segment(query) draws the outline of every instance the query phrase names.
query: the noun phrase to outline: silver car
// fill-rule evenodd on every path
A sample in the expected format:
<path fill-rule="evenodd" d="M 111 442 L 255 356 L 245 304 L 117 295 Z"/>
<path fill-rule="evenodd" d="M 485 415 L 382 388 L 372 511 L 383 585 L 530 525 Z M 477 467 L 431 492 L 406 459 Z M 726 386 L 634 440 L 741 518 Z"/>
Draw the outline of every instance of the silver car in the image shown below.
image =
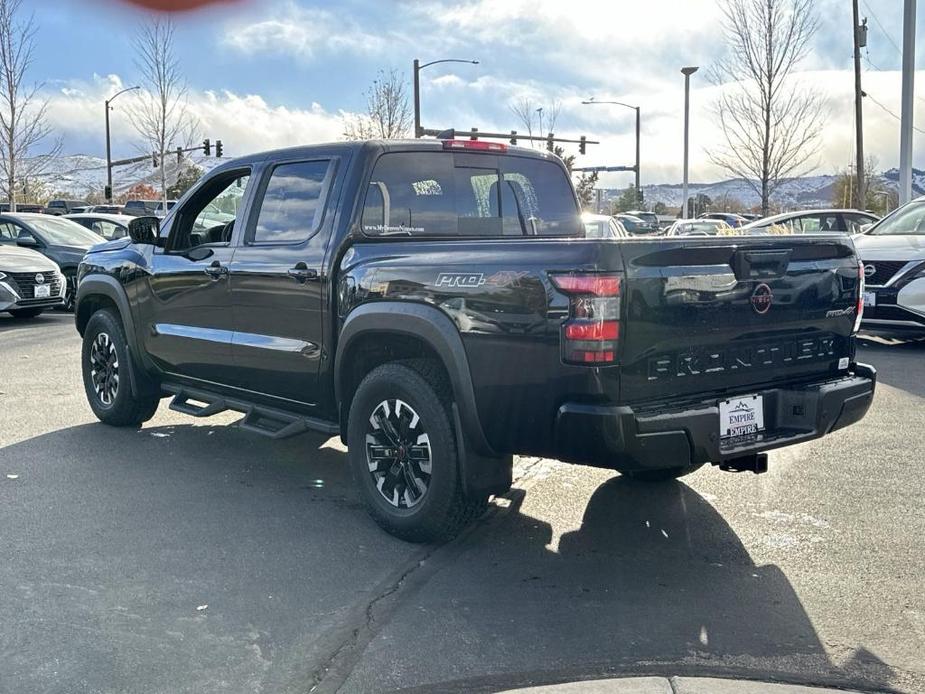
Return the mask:
<path fill-rule="evenodd" d="M 7 312 L 15 318 L 33 318 L 50 308 L 58 307 L 64 304 L 66 286 L 65 279 L 57 264 L 41 254 L 30 249 L 13 246 L 0 245 L 0 312 Z"/>

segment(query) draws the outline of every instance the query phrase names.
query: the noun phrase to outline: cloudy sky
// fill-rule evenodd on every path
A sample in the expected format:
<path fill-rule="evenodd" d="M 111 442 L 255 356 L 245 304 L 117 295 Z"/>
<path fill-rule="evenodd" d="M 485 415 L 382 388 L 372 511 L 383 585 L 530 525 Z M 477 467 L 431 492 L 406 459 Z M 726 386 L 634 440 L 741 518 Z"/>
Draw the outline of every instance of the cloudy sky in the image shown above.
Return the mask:
<path fill-rule="evenodd" d="M 439 64 L 421 72 L 424 127 L 521 129 L 509 107 L 524 96 L 539 104 L 562 103 L 556 133 L 602 140 L 579 160 L 581 165 L 632 164 L 634 114 L 618 107 L 580 105 L 583 98 L 614 99 L 642 106 L 642 183 L 677 182 L 681 176 L 683 97 L 682 65 L 709 66 L 724 50 L 715 0 L 419 0 L 404 2 L 376 0 L 239 0 L 215 9 L 177 15 L 177 50 L 186 74 L 190 107 L 201 122 L 204 135 L 222 139 L 229 155 L 295 144 L 340 139 L 344 114 L 361 111 L 365 90 L 380 68 L 396 68 L 409 79 L 412 59 L 475 58 L 480 65 Z M 121 87 L 138 83 L 131 41 L 145 14 L 117 0 L 27 0 L 39 29 L 31 79 L 43 83 L 52 123 L 62 137 L 66 153 L 104 155 L 103 100 Z M 817 171 L 826 173 L 845 167 L 853 158 L 853 86 L 850 0 L 817 0 L 820 29 L 795 81 L 824 97 L 827 105 L 826 128 Z M 901 0 L 861 0 L 861 14 L 869 18 L 869 45 L 864 53 L 865 125 L 867 148 L 882 169 L 898 165 L 898 123 L 900 82 Z M 691 178 L 701 182 L 725 177 L 709 161 L 706 152 L 718 142 L 709 107 L 722 87 L 709 85 L 703 70 L 692 77 Z M 138 142 L 125 113 L 131 94 L 117 100 L 112 117 L 114 157 L 136 155 Z M 925 129 L 925 16 L 919 16 L 918 31 L 916 125 Z M 925 169 L 925 136 L 916 132 L 916 166 Z M 633 174 L 609 174 L 606 185 L 626 185 Z"/>

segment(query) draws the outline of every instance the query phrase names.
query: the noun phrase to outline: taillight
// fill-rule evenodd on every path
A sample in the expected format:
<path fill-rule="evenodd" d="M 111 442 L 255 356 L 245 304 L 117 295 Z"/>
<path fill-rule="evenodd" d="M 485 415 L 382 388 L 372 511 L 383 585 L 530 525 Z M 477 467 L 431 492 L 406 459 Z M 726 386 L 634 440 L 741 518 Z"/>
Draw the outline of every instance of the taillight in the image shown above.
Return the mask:
<path fill-rule="evenodd" d="M 489 151 L 503 153 L 507 152 L 507 144 L 491 142 L 479 140 L 443 140 L 443 150 L 468 150 Z"/>
<path fill-rule="evenodd" d="M 622 282 L 620 276 L 605 274 L 586 274 L 550 275 L 550 279 L 558 289 L 569 296 L 569 318 L 562 324 L 561 337 L 563 360 L 567 363 L 599 366 L 615 363 L 620 332 L 620 315 Z"/>
<path fill-rule="evenodd" d="M 856 307 L 856 319 L 853 330 L 853 334 L 859 332 L 861 324 L 864 308 L 864 294 L 866 285 L 865 280 L 864 264 L 859 259 L 858 264 L 858 294 Z"/>

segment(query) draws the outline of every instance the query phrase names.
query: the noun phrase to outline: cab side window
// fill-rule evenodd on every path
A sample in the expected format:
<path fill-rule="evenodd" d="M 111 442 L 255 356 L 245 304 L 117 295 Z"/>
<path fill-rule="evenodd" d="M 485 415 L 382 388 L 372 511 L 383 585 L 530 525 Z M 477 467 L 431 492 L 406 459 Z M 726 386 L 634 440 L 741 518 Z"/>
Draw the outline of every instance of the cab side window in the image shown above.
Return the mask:
<path fill-rule="evenodd" d="M 203 185 L 184 207 L 174 221 L 167 247 L 168 251 L 183 253 L 199 246 L 210 244 L 226 245 L 230 242 L 234 228 L 243 212 L 243 206 L 249 180 L 250 171 L 236 171 L 217 176 Z"/>
<path fill-rule="evenodd" d="M 257 206 L 256 220 L 248 242 L 256 244 L 275 243 L 299 243 L 306 240 L 317 231 L 323 218 L 326 191 L 329 186 L 333 167 L 330 160 L 311 161 L 280 164 L 273 168 L 264 193 Z"/>

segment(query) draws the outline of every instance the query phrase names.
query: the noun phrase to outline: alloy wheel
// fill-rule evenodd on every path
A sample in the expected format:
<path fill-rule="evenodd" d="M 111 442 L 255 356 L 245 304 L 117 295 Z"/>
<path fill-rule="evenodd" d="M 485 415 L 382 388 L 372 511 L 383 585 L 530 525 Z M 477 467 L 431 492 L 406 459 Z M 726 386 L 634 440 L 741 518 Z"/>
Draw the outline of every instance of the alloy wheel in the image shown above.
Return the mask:
<path fill-rule="evenodd" d="M 111 406 L 115 399 L 118 392 L 119 382 L 119 364 L 118 357 L 114 343 L 108 334 L 104 332 L 99 332 L 94 340 L 89 354 L 91 378 L 94 390 L 100 402 L 106 406 Z"/>
<path fill-rule="evenodd" d="M 432 452 L 429 438 L 416 411 L 407 403 L 399 399 L 389 399 L 379 403 L 370 415 L 366 436 L 366 449 L 368 470 L 379 493 L 391 506 L 400 509 L 410 509 L 419 504 L 427 493 L 432 473 Z"/>

